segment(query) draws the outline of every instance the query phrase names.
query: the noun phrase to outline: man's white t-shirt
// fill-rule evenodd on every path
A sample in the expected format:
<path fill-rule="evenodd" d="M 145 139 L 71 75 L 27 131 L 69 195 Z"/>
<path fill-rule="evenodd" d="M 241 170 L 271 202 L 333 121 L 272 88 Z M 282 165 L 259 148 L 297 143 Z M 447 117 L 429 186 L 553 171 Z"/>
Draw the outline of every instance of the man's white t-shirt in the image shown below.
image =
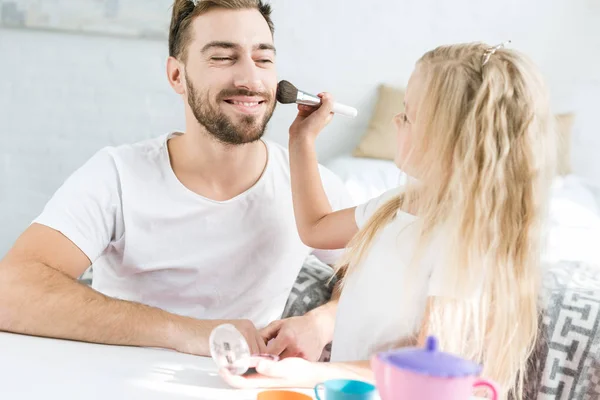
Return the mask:
<path fill-rule="evenodd" d="M 369 360 L 373 354 L 395 348 L 404 339 L 413 337 L 420 329 L 428 296 L 462 296 L 446 284 L 444 272 L 444 242 L 441 236 L 435 236 L 424 252 L 415 269 L 412 265 L 412 258 L 417 247 L 420 234 L 420 223 L 417 217 L 399 210 L 394 219 L 377 234 L 359 266 L 346 279 L 338 305 L 332 348 L 331 362 L 338 362 L 364 360 Z M 356 222 L 359 228 L 363 227 L 376 210 L 395 196 L 400 195 L 402 188 L 391 190 L 376 198 L 357 207 L 355 213 Z"/>
<path fill-rule="evenodd" d="M 288 151 L 277 144 L 267 141 L 268 161 L 263 174 L 255 185 L 235 198 L 225 201 L 210 200 L 189 190 L 178 180 L 171 167 L 166 143 L 174 133 L 138 143 L 102 149 L 70 176 L 54 195 L 35 222 L 58 230 L 80 248 L 93 263 L 93 288 L 111 297 L 143 303 L 178 314 L 203 319 L 251 319 L 259 329 L 281 317 L 286 301 L 305 259 L 313 250 L 302 243 L 297 232 L 292 203 Z M 321 166 L 321 177 L 332 208 L 338 209 L 350 206 L 350 198 L 340 179 Z M 341 251 L 313 251 L 322 262 L 333 264 Z"/>

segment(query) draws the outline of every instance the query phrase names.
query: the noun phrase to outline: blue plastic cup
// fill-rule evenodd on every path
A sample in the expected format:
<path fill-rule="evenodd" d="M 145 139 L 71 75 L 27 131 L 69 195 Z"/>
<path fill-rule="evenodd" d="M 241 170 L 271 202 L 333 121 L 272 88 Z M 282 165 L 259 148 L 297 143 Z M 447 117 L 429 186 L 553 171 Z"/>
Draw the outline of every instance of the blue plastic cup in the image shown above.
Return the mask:
<path fill-rule="evenodd" d="M 375 386 L 369 383 L 363 381 L 339 379 L 340 380 L 330 380 L 317 384 L 314 389 L 316 398 L 319 400 L 372 400 L 376 399 L 377 391 Z M 320 398 L 319 389 L 324 387 L 325 399 Z"/>

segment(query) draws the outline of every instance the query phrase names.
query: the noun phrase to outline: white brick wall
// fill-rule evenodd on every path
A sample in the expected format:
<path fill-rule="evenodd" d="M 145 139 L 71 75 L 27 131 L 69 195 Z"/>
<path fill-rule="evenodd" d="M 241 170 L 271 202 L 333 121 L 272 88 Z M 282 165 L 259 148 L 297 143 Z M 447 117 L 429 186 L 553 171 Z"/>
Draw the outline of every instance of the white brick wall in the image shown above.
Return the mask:
<path fill-rule="evenodd" d="M 594 5 L 597 0 L 504 0 L 500 1 L 462 0 L 353 1 L 345 0 L 274 0 L 279 75 L 310 91 L 330 90 L 339 100 L 358 107 L 360 116 L 354 120 L 337 118 L 318 141 L 322 161 L 351 150 L 364 130 L 374 103 L 376 85 L 381 82 L 405 84 L 416 60 L 425 50 L 442 43 L 478 40 L 496 43 L 512 38 L 513 46 L 529 53 L 542 67 L 555 96 L 557 108 L 569 109 L 574 86 L 600 77 L 598 8 Z M 41 32 L 0 30 L 0 258 L 16 237 L 37 214 L 54 191 L 70 173 L 103 146 L 135 141 L 183 128 L 181 101 L 168 86 L 165 75 L 166 43 Z M 279 106 L 267 135 L 280 143 L 286 144 L 287 128 L 294 115 L 294 107 Z"/>
<path fill-rule="evenodd" d="M 173 94 L 164 77 L 163 67 L 165 56 L 162 43 L 111 39 L 21 31 L 0 31 L 0 73 L 0 130 L 2 137 L 0 148 L 1 181 L 0 208 L 0 253 L 7 249 L 8 244 L 41 209 L 48 198 L 72 170 L 76 168 L 102 146 L 138 140 L 163 133 L 168 129 L 181 128 L 179 99 Z"/>

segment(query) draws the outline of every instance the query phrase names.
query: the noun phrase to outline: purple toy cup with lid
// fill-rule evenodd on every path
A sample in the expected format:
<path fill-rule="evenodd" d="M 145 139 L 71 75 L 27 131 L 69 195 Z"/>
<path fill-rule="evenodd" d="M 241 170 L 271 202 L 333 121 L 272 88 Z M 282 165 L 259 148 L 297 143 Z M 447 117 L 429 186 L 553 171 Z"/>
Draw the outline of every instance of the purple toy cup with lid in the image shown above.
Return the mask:
<path fill-rule="evenodd" d="M 498 388 L 496 384 L 490 381 L 478 378 L 482 369 L 480 365 L 453 355 L 439 351 L 436 337 L 429 336 L 425 349 L 419 348 L 406 348 L 377 354 L 372 357 L 371 363 L 375 377 L 376 385 L 382 400 L 390 400 L 403 398 L 425 400 L 470 400 L 477 388 L 487 388 L 492 395 L 493 400 L 498 399 Z"/>

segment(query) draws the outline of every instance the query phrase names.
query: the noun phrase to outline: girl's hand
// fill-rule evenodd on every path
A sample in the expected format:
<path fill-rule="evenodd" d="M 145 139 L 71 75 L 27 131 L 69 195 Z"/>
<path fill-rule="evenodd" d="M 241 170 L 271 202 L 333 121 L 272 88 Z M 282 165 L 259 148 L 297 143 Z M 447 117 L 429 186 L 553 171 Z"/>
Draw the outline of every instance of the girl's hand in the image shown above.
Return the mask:
<path fill-rule="evenodd" d="M 252 375 L 246 376 L 233 375 L 224 369 L 220 370 L 219 374 L 226 383 L 235 388 L 242 389 L 269 388 L 312 388 L 317 384 L 323 380 L 323 363 L 313 363 L 300 358 L 287 358 L 281 361 L 260 360 L 256 366 L 257 373 Z"/>
<path fill-rule="evenodd" d="M 331 339 L 328 333 L 332 331 L 334 323 L 334 308 L 332 313 L 322 312 L 318 314 L 311 314 L 274 321 L 260 331 L 264 342 L 268 343 L 266 350 L 267 354 L 278 356 L 281 359 L 297 357 L 310 361 L 317 361 L 320 357 L 324 348 Z"/>
<path fill-rule="evenodd" d="M 321 131 L 331 120 L 333 116 L 332 109 L 333 109 L 334 101 L 333 97 L 328 93 L 321 93 L 317 96 L 321 98 L 321 104 L 318 108 L 304 105 L 298 105 L 299 112 L 295 120 L 290 127 L 290 134 L 291 138 L 306 138 L 314 140 Z"/>

